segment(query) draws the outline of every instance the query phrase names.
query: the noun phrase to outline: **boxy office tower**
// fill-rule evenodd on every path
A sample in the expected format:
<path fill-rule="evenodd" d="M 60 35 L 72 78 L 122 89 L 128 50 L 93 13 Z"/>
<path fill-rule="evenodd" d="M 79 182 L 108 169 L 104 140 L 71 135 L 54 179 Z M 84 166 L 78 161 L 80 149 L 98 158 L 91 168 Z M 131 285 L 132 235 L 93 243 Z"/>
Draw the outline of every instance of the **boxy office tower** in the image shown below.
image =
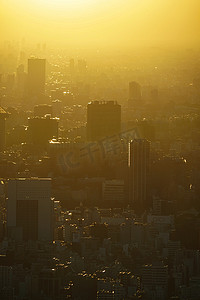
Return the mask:
<path fill-rule="evenodd" d="M 53 241 L 53 202 L 51 198 L 51 178 L 19 178 L 17 179 L 10 179 L 8 182 L 8 191 L 7 214 L 7 223 L 8 235 L 15 240 L 22 240 L 26 241 L 30 240 L 35 241 L 37 240 L 42 241 Z"/>
<path fill-rule="evenodd" d="M 87 104 L 87 140 L 90 141 L 97 141 L 110 136 L 117 134 L 119 134 L 121 129 L 121 106 L 115 101 L 93 101 Z"/>

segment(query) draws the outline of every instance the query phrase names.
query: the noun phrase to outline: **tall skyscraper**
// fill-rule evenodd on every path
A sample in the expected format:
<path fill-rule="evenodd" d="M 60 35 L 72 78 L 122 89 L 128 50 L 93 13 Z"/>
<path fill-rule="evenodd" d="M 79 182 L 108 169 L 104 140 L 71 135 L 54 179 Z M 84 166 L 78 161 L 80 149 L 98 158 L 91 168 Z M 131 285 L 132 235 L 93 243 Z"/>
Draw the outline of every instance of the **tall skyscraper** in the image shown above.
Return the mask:
<path fill-rule="evenodd" d="M 33 240 L 49 241 L 53 240 L 53 204 L 51 198 L 51 178 L 19 178 L 17 179 L 10 179 L 8 182 L 8 191 L 7 214 L 7 226 L 8 232 L 13 238 L 17 238 L 13 232 L 18 232 L 18 238 L 26 241 L 29 240 Z"/>
<path fill-rule="evenodd" d="M 129 93 L 128 106 L 131 107 L 135 105 L 140 104 L 142 96 L 141 93 L 141 87 L 139 83 L 133 81 L 129 83 Z"/>
<path fill-rule="evenodd" d="M 27 77 L 27 75 L 24 71 L 24 66 L 25 65 L 21 64 L 17 67 L 16 73 L 16 77 L 17 91 L 19 95 L 20 96 L 24 96 L 25 89 Z"/>
<path fill-rule="evenodd" d="M 69 66 L 71 76 L 72 75 L 74 75 L 75 67 L 74 59 L 70 59 Z"/>
<path fill-rule="evenodd" d="M 6 119 L 8 115 L 4 109 L 0 107 L 0 151 L 3 151 L 5 149 L 6 141 Z"/>
<path fill-rule="evenodd" d="M 150 144 L 147 140 L 143 139 L 134 139 L 129 145 L 129 193 L 130 199 L 129 197 L 130 204 L 135 210 L 136 212 L 140 213 L 145 210 L 147 199 L 147 179 L 149 167 Z"/>
<path fill-rule="evenodd" d="M 90 141 L 96 141 L 109 136 L 120 133 L 121 127 L 121 106 L 114 101 L 92 101 L 94 102 L 90 102 L 87 106 L 87 139 Z"/>
<path fill-rule="evenodd" d="M 39 96 L 45 93 L 45 79 L 46 63 L 46 59 L 31 58 L 29 59 L 28 60 L 28 72 L 27 85 L 28 91 L 27 91 L 29 96 Z"/>

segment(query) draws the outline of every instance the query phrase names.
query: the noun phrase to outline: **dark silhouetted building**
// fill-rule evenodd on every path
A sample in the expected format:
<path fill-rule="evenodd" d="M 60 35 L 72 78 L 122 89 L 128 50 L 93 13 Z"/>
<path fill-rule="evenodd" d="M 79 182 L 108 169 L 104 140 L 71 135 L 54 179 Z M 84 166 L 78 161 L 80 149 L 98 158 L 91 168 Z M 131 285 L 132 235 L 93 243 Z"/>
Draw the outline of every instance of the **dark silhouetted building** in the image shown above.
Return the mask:
<path fill-rule="evenodd" d="M 39 117 L 29 118 L 28 121 L 28 134 L 30 143 L 37 145 L 42 145 L 46 144 L 49 140 L 58 138 L 58 123 L 59 119 L 57 118 L 51 118 L 50 115 L 46 115 L 46 116 L 41 118 Z"/>
<path fill-rule="evenodd" d="M 8 191 L 7 214 L 7 225 L 8 233 L 11 238 L 18 240 L 34 240 L 49 241 L 53 240 L 53 204 L 51 198 L 51 178 L 19 178 L 17 179 L 10 179 L 8 182 Z"/>
<path fill-rule="evenodd" d="M 51 115 L 52 117 L 53 113 L 53 110 L 51 105 L 45 104 L 38 104 L 40 105 L 36 105 L 34 108 L 34 116 L 37 117 L 45 117 L 45 115 Z"/>
<path fill-rule="evenodd" d="M 6 118 L 8 115 L 4 109 L 0 107 L 0 151 L 3 151 L 5 149 L 6 141 Z"/>
<path fill-rule="evenodd" d="M 29 96 L 39 96 L 45 93 L 45 77 L 46 61 L 45 59 L 31 58 L 32 59 L 28 59 L 28 80 L 27 85 L 28 91 L 27 91 Z"/>
<path fill-rule="evenodd" d="M 159 298 L 160 299 L 166 299 L 166 297 L 162 297 L 161 295 L 166 293 L 168 286 L 168 268 L 167 264 L 166 266 L 161 263 L 156 263 L 158 264 L 148 265 L 144 265 L 142 268 L 142 285 L 148 296 L 149 289 L 150 290 L 152 290 L 156 288 L 154 287 L 159 287 L 163 289 L 162 293 Z"/>
<path fill-rule="evenodd" d="M 130 197 L 129 201 L 131 206 L 134 207 L 135 211 L 139 213 L 143 211 L 145 209 L 147 200 L 147 179 L 149 167 L 150 144 L 147 140 L 143 139 L 134 139 L 129 145 L 129 193 Z"/>
<path fill-rule="evenodd" d="M 90 141 L 96 141 L 112 135 L 119 134 L 121 129 L 121 106 L 114 101 L 92 101 L 94 102 L 90 102 L 87 106 L 87 139 Z"/>
<path fill-rule="evenodd" d="M 17 67 L 16 73 L 16 77 L 17 91 L 19 95 L 20 96 L 24 96 L 25 87 L 26 85 L 27 75 L 24 71 L 24 66 L 25 65 L 21 64 Z"/>

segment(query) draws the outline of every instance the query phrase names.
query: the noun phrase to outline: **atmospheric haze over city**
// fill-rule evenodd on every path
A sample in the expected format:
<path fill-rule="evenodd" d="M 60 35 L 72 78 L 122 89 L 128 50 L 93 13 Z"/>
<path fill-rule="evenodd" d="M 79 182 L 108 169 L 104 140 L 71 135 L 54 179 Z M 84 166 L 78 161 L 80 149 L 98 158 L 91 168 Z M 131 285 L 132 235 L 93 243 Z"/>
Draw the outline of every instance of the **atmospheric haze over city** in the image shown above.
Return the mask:
<path fill-rule="evenodd" d="M 76 47 L 90 49 L 100 48 L 110 49 L 114 52 L 116 48 L 129 49 L 142 46 L 183 46 L 188 47 L 199 46 L 199 35 L 200 21 L 199 17 L 200 5 L 198 0 L 114 0 L 17 0 L 1 0 L 0 20 L 1 32 L 1 39 L 6 40 L 19 40 L 24 38 L 34 42 L 45 41 L 53 47 L 61 46 L 70 47 Z"/>
<path fill-rule="evenodd" d="M 200 300 L 200 37 L 200 0 L 5 0 L 1 0 L 0 7 L 0 300 L 63 300 L 67 299 L 84 300 L 106 299 L 129 300 Z"/>

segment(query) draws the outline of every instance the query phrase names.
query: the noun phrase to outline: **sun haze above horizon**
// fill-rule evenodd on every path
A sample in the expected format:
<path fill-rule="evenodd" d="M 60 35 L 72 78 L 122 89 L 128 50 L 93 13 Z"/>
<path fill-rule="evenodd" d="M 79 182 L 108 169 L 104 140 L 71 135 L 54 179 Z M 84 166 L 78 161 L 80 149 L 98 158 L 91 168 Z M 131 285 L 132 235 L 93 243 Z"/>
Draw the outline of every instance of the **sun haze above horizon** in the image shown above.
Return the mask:
<path fill-rule="evenodd" d="M 200 21 L 199 17 L 200 7 L 200 2 L 196 0 L 121 0 L 38 0 L 2 0 L 0 14 L 1 37 L 1 40 L 20 39 L 24 37 L 32 41 L 45 41 L 55 46 L 64 45 L 84 46 L 88 48 L 98 47 L 115 49 L 115 47 L 122 48 L 130 48 L 134 46 L 182 46 L 191 47 L 195 46 L 199 47 L 199 37 Z"/>

